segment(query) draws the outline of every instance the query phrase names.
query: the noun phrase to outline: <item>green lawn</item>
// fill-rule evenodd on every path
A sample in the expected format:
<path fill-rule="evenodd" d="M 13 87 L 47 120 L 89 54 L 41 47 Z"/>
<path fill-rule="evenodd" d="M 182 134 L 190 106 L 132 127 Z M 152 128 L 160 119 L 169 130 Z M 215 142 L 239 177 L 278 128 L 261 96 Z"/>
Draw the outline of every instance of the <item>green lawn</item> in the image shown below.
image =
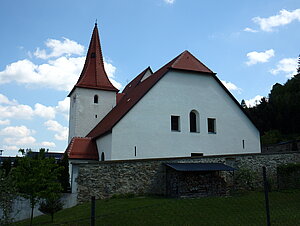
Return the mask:
<path fill-rule="evenodd" d="M 98 200 L 96 203 L 96 225 L 219 225 L 233 226 L 238 225 L 266 225 L 264 197 L 264 194 L 259 192 L 252 192 L 241 195 L 237 195 L 230 197 L 186 199 L 171 199 L 156 197 L 145 197 L 123 198 L 104 200 Z M 293 226 L 300 225 L 300 190 L 295 190 L 284 192 L 270 192 L 270 202 L 271 222 L 272 226 L 276 225 Z M 42 216 L 34 218 L 34 225 L 90 225 L 90 204 L 86 203 L 72 208 L 63 210 L 57 213 L 54 218 L 54 224 L 50 224 L 50 216 Z M 13 224 L 16 225 L 30 225 L 28 220 Z"/>

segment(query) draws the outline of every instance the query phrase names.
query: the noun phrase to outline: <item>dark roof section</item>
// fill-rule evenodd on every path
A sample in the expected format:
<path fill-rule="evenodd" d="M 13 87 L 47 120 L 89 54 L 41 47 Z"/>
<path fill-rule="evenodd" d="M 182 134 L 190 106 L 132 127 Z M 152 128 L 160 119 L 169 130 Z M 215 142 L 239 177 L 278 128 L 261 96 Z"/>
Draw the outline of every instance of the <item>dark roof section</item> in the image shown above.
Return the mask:
<path fill-rule="evenodd" d="M 68 96 L 70 96 L 76 86 L 77 87 L 95 89 L 105 90 L 118 92 L 119 90 L 115 88 L 108 78 L 105 70 L 100 41 L 97 24 L 95 24 L 90 43 L 85 62 L 84 67 L 80 76 L 76 84 Z"/>
<path fill-rule="evenodd" d="M 149 71 L 150 71 L 152 75 L 153 73 L 153 72 L 151 68 L 149 67 L 151 66 L 148 67 L 144 70 L 137 76 L 128 84 L 127 84 L 122 93 L 126 94 L 127 95 L 138 85 L 139 85 L 146 72 Z"/>
<path fill-rule="evenodd" d="M 69 159 L 76 159 L 81 160 L 79 159 L 90 160 L 99 160 L 98 152 L 97 147 L 95 141 L 90 138 L 86 137 L 73 137 L 69 145 L 66 150 Z"/>
<path fill-rule="evenodd" d="M 191 172 L 210 171 L 234 171 L 235 169 L 222 163 L 170 163 L 165 165 L 177 171 L 182 172 Z"/>
<path fill-rule="evenodd" d="M 125 95 L 120 101 L 100 122 L 96 127 L 92 129 L 86 137 L 90 137 L 95 138 L 99 137 L 111 131 L 114 125 L 126 115 L 129 110 L 152 88 L 169 70 L 174 69 L 180 69 L 179 66 L 183 66 L 182 70 L 194 71 L 199 72 L 212 74 L 214 73 L 210 70 L 190 53 L 187 51 L 185 51 L 179 55 L 172 60 L 150 76 L 146 79 L 144 81 L 140 82 L 143 76 L 148 68 L 146 69 L 140 74 L 130 83 L 135 88 L 132 90 L 125 87 L 124 92 L 126 91 Z"/>

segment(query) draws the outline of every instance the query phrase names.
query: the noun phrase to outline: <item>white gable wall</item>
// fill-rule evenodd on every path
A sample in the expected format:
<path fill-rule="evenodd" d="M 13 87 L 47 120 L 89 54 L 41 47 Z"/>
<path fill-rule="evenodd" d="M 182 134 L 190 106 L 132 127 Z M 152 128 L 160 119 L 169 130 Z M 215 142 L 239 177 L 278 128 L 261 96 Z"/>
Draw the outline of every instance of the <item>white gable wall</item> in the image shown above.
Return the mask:
<path fill-rule="evenodd" d="M 175 157 L 189 156 L 193 153 L 202 153 L 206 155 L 232 154 L 239 153 L 256 153 L 260 152 L 259 132 L 245 115 L 216 81 L 209 75 L 188 72 L 170 71 L 117 123 L 112 130 L 111 147 L 111 160 L 124 159 L 146 158 Z M 198 110 L 200 118 L 200 133 L 190 133 L 189 128 L 189 113 L 193 110 Z M 176 132 L 171 131 L 171 115 L 175 115 L 180 116 L 180 122 L 181 132 Z M 216 134 L 209 134 L 207 131 L 207 118 L 216 118 Z M 106 137 L 97 139 L 98 149 L 104 147 L 102 144 Z M 242 139 L 246 143 L 243 150 Z M 135 147 L 136 151 L 137 156 L 135 156 Z"/>
<path fill-rule="evenodd" d="M 91 130 L 93 128 L 100 122 L 107 113 L 111 111 L 116 104 L 116 93 L 112 91 L 108 91 L 93 89 L 89 89 L 76 87 L 70 97 L 70 108 L 69 131 L 69 144 L 73 136 L 74 137 L 83 137 L 87 135 Z M 94 103 L 94 96 L 98 94 L 98 103 Z"/>

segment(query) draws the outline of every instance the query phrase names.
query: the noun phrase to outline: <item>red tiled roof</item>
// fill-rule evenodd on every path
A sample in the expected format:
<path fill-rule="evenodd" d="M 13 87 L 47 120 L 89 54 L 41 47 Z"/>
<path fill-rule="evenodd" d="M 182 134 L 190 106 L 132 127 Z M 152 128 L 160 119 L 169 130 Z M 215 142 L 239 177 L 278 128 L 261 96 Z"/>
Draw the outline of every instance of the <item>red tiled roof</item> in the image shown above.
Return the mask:
<path fill-rule="evenodd" d="M 108 77 L 104 68 L 104 64 L 103 59 L 101 48 L 99 35 L 97 25 L 96 23 L 95 25 L 86 58 L 85 64 L 81 74 L 76 84 L 72 90 L 69 95 L 70 96 L 73 91 L 76 87 L 96 89 L 113 91 L 118 92 L 118 89 L 113 86 Z"/>
<path fill-rule="evenodd" d="M 93 138 L 87 137 L 73 137 L 69 145 L 66 150 L 69 159 L 76 159 L 95 160 L 99 160 L 98 152 L 96 144 L 94 140 L 91 139 Z"/>
<path fill-rule="evenodd" d="M 149 65 L 149 67 L 148 67 L 137 76 L 128 84 L 127 84 L 122 93 L 126 94 L 127 96 L 132 90 L 136 89 L 135 88 L 141 81 L 147 71 L 150 70 L 151 74 L 153 74 L 152 70 Z"/>
<path fill-rule="evenodd" d="M 125 93 L 117 93 L 116 99 L 116 103 L 117 105 L 120 101 L 125 95 Z"/>
<path fill-rule="evenodd" d="M 183 52 L 171 66 L 171 68 L 176 69 L 194 71 L 199 72 L 210 73 L 214 73 L 188 51 L 187 50 Z"/>
<path fill-rule="evenodd" d="M 198 60 L 190 53 L 188 51 L 184 51 L 184 52 L 172 60 L 157 71 L 142 82 L 140 82 L 147 69 L 140 74 L 131 82 L 127 85 L 124 91 L 125 95 L 120 101 L 102 120 L 98 125 L 90 131 L 87 137 L 91 137 L 96 138 L 111 131 L 112 127 L 143 97 L 169 70 L 174 69 L 193 71 L 205 73 L 209 73 L 213 75 L 214 73 Z M 132 90 L 128 87 L 129 84 L 133 84 L 131 86 Z"/>

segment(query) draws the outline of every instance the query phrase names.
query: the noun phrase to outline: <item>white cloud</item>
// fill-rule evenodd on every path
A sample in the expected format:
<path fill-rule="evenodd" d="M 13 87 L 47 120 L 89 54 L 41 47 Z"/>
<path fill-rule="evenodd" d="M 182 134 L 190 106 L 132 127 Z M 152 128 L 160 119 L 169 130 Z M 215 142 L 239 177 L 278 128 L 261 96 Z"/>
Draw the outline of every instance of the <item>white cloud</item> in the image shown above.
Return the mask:
<path fill-rule="evenodd" d="M 14 100 L 10 101 L 6 96 L 0 93 L 0 104 L 14 105 L 16 102 L 16 100 Z"/>
<path fill-rule="evenodd" d="M 66 38 L 63 38 L 63 41 L 58 40 L 54 39 L 48 39 L 45 43 L 45 45 L 52 51 L 48 54 L 47 54 L 45 49 L 41 49 L 37 48 L 33 55 L 37 57 L 37 58 L 46 59 L 54 57 L 59 57 L 65 55 L 70 56 L 73 54 L 78 55 L 82 55 L 84 52 L 84 46 L 81 45 L 74 41 L 70 40 Z"/>
<path fill-rule="evenodd" d="M 35 104 L 34 109 L 30 106 L 28 105 L 20 104 L 15 100 L 11 101 L 5 96 L 1 94 L 0 95 L 0 118 L 4 118 L 25 119 L 30 119 L 34 116 L 38 116 L 44 118 L 50 119 L 55 118 L 55 107 L 45 106 L 39 103 Z M 3 104 L 1 106 L 1 103 L 5 103 Z"/>
<path fill-rule="evenodd" d="M 6 118 L 23 119 L 31 119 L 32 116 L 34 112 L 33 110 L 30 106 L 26 105 L 20 105 L 8 106 L 4 106 L 0 105 L 0 118 Z"/>
<path fill-rule="evenodd" d="M 5 136 L 7 137 L 3 139 L 3 143 L 7 144 L 8 146 L 12 146 L 21 145 L 19 146 L 26 145 L 34 145 L 36 141 L 36 140 L 34 137 L 30 136 L 36 132 L 33 130 L 28 129 L 26 126 L 10 126 L 0 130 L 0 134 L 1 136 Z"/>
<path fill-rule="evenodd" d="M 248 61 L 245 63 L 248 65 L 253 65 L 259 63 L 264 63 L 269 61 L 269 59 L 275 55 L 275 51 L 273 49 L 269 49 L 264 52 L 257 52 L 255 51 L 247 53 Z"/>
<path fill-rule="evenodd" d="M 5 136 L 22 137 L 30 136 L 31 135 L 35 133 L 35 131 L 33 130 L 28 129 L 26 126 L 10 126 L 5 128 L 1 130 L 0 131 L 0 135 Z"/>
<path fill-rule="evenodd" d="M 280 10 L 279 14 L 266 18 L 256 17 L 252 19 L 252 20 L 260 26 L 261 30 L 269 32 L 273 31 L 273 28 L 276 27 L 286 25 L 290 23 L 295 20 L 296 20 L 300 21 L 300 9 L 297 9 L 293 11 L 288 11 L 284 9 L 283 9 L 281 10 Z"/>
<path fill-rule="evenodd" d="M 10 124 L 10 120 L 0 120 L 0 125 L 9 125 Z"/>
<path fill-rule="evenodd" d="M 85 56 L 82 56 L 84 51 L 84 47 L 74 41 L 65 38 L 61 41 L 52 39 L 47 40 L 46 45 L 52 50 L 48 55 L 45 50 L 38 49 L 34 54 L 39 58 L 43 59 L 47 59 L 47 62 L 42 64 L 36 64 L 32 61 L 28 59 L 19 60 L 8 65 L 6 67 L 3 71 L 0 71 L 0 84 L 10 83 L 13 82 L 33 87 L 54 89 L 55 90 L 70 91 L 73 87 L 78 79 L 83 67 L 85 60 Z M 116 71 L 116 67 L 104 59 L 104 66 L 108 75 L 112 83 L 119 89 L 123 86 L 114 80 L 114 76 Z M 80 55 L 77 57 L 69 57 L 73 54 Z"/>
<path fill-rule="evenodd" d="M 243 30 L 246 32 L 250 32 L 255 33 L 259 31 L 256 30 L 248 27 Z"/>
<path fill-rule="evenodd" d="M 4 150 L 12 151 L 16 151 L 20 149 L 16 146 L 12 145 L 13 146 L 5 145 L 3 147 Z"/>
<path fill-rule="evenodd" d="M 6 66 L 5 70 L 0 72 L 0 84 L 15 82 L 22 84 L 28 85 L 34 87 L 44 87 L 59 90 L 69 91 L 73 86 L 76 82 L 81 71 L 84 63 L 84 57 L 70 58 L 65 57 L 61 57 L 50 61 L 46 64 L 36 65 L 32 62 L 26 59 L 18 61 Z"/>
<path fill-rule="evenodd" d="M 37 87 L 39 88 L 44 87 L 56 90 L 69 91 L 72 89 L 78 79 L 84 64 L 85 57 L 67 57 L 63 56 L 53 60 L 49 60 L 47 63 L 38 65 L 27 59 L 21 60 L 18 61 L 6 66 L 5 70 L 0 72 L 0 84 L 15 82 L 20 84 L 24 84 L 33 87 Z M 116 69 L 116 67 L 109 63 L 104 62 L 104 66 L 111 81 L 117 88 L 121 88 L 123 86 L 114 80 L 114 76 Z"/>
<path fill-rule="evenodd" d="M 104 65 L 105 71 L 106 71 L 109 78 L 111 82 L 116 88 L 120 90 L 122 87 L 122 85 L 116 81 L 115 81 L 114 77 L 116 76 L 114 76 L 116 71 L 116 67 L 111 64 L 112 63 L 106 63 L 108 62 L 104 61 Z"/>
<path fill-rule="evenodd" d="M 38 103 L 35 104 L 33 109 L 32 107 L 28 105 L 20 104 L 15 100 L 12 101 L 8 99 L 5 95 L 0 94 L 0 119 L 8 118 L 21 119 L 32 119 L 32 117 L 37 116 L 48 119 L 54 119 L 57 113 L 59 113 L 63 115 L 66 119 L 68 118 L 69 108 L 69 98 L 67 97 L 63 100 L 58 102 L 57 106 L 46 106 L 42 104 Z M 4 120 L 0 121 L 0 125 L 6 124 L 10 122 L 7 120 L 2 121 Z M 3 104 L 1 106 L 1 103 L 5 103 Z"/>
<path fill-rule="evenodd" d="M 56 121 L 54 120 L 49 120 L 44 123 L 48 130 L 56 132 L 56 134 L 54 136 L 56 140 L 67 140 L 68 136 L 68 128 L 63 126 Z"/>
<path fill-rule="evenodd" d="M 34 145 L 36 141 L 36 139 L 34 137 L 30 136 L 28 137 L 20 137 L 22 138 L 16 137 L 11 137 L 5 138 L 3 139 L 4 143 L 9 144 L 14 144 L 22 146 L 23 145 Z"/>
<path fill-rule="evenodd" d="M 226 88 L 231 91 L 237 91 L 239 94 L 242 90 L 242 89 L 237 87 L 236 85 L 230 82 L 229 82 L 222 80 L 221 81 Z"/>
<path fill-rule="evenodd" d="M 54 142 L 44 141 L 45 142 L 41 142 L 41 146 L 44 147 L 56 147 L 55 143 Z"/>
<path fill-rule="evenodd" d="M 58 112 L 64 113 L 68 113 L 69 112 L 70 102 L 69 98 L 67 97 L 63 100 L 58 102 L 58 106 L 57 104 L 56 109 Z"/>
<path fill-rule="evenodd" d="M 170 4 L 172 4 L 176 1 L 174 0 L 164 0 L 165 3 Z"/>
<path fill-rule="evenodd" d="M 247 106 L 247 107 L 251 107 L 255 106 L 260 103 L 260 100 L 264 97 L 262 96 L 258 95 L 253 98 L 248 100 L 245 100 L 245 102 Z"/>
<path fill-rule="evenodd" d="M 38 103 L 36 104 L 35 105 L 34 115 L 36 115 L 44 118 L 51 119 L 55 118 L 55 108 L 48 106 L 48 107 Z"/>
<path fill-rule="evenodd" d="M 297 74 L 297 67 L 298 65 L 297 60 L 299 59 L 295 58 L 285 58 L 281 60 L 280 60 L 275 69 L 272 69 L 270 72 L 275 75 L 281 72 L 285 73 L 288 78 L 292 77 L 293 75 Z"/>

